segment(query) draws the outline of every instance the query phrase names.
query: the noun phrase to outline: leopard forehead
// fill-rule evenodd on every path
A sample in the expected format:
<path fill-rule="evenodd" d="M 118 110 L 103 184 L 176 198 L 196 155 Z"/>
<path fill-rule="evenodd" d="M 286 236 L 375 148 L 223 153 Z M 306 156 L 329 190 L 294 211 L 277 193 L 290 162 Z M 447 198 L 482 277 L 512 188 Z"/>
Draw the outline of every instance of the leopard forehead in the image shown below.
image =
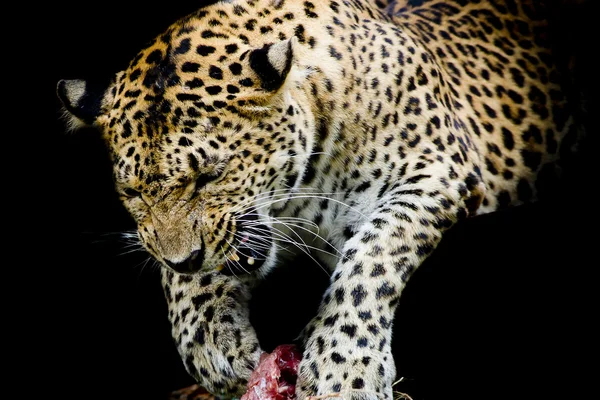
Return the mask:
<path fill-rule="evenodd" d="M 282 19 L 291 20 L 295 14 L 283 10 L 276 4 L 272 10 L 266 9 L 257 13 L 265 19 L 259 22 L 254 17 L 246 21 L 241 32 L 240 22 L 249 11 L 239 4 L 225 2 L 208 6 L 176 22 L 137 55 L 129 64 L 126 70 L 117 74 L 106 100 L 111 111 L 103 120 L 107 127 L 122 126 L 121 135 L 127 136 L 133 127 L 125 123 L 142 122 L 150 128 L 141 135 L 149 136 L 156 132 L 167 133 L 174 131 L 194 132 L 196 127 L 204 123 L 207 128 L 217 127 L 224 120 L 232 116 L 245 118 L 244 108 L 259 106 L 265 99 L 265 94 L 276 90 L 291 67 L 290 46 L 299 28 L 291 26 L 280 26 L 276 33 L 268 24 L 281 24 Z M 279 46 L 279 51 L 267 51 L 273 44 L 287 40 L 287 46 Z"/>
<path fill-rule="evenodd" d="M 216 47 L 206 44 L 197 45 L 195 50 L 191 50 L 191 36 L 173 38 L 172 34 L 166 34 L 149 47 L 138 54 L 126 70 L 118 74 L 110 90 L 110 111 L 105 117 L 103 122 L 114 143 L 136 136 L 151 141 L 156 138 L 176 132 L 209 134 L 219 127 L 230 129 L 237 125 L 239 130 L 239 107 L 244 107 L 249 97 L 260 91 L 250 73 L 246 72 L 241 62 L 249 50 L 240 56 L 227 58 L 216 54 Z"/>
<path fill-rule="evenodd" d="M 261 47 L 250 47 L 245 36 L 233 36 L 212 18 L 209 11 L 204 10 L 173 25 L 131 61 L 127 69 L 117 74 L 105 97 L 107 113 L 98 118 L 113 156 L 116 180 L 141 191 L 157 191 L 148 187 L 154 181 L 167 179 L 181 184 L 193 179 L 195 175 L 209 173 L 235 154 L 243 154 L 248 161 L 267 160 L 275 150 L 265 143 L 278 135 L 269 121 L 281 125 L 286 123 L 293 110 L 283 108 L 282 98 L 273 95 L 291 67 L 291 41 L 260 40 Z M 212 11 L 216 16 L 223 16 L 223 10 Z"/>

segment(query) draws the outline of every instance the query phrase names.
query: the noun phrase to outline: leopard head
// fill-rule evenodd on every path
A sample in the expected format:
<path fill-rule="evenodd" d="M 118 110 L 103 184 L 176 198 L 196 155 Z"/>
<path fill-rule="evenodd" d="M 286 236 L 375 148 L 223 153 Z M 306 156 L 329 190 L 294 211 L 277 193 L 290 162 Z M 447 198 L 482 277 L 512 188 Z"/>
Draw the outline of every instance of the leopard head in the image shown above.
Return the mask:
<path fill-rule="evenodd" d="M 241 41 L 230 41 L 227 35 L 217 33 L 206 39 L 201 27 L 188 24 L 172 28 L 135 57 L 124 70 L 116 74 L 110 85 L 102 87 L 83 80 L 63 80 L 58 83 L 57 92 L 72 127 L 93 126 L 102 133 L 112 161 L 114 181 L 121 200 L 137 224 L 139 240 L 147 251 L 163 265 L 180 273 L 216 270 L 236 274 L 254 270 L 266 274 L 277 258 L 274 227 L 270 215 L 284 206 L 301 179 L 313 143 L 314 119 L 296 80 L 298 43 L 294 38 L 252 47 Z"/>

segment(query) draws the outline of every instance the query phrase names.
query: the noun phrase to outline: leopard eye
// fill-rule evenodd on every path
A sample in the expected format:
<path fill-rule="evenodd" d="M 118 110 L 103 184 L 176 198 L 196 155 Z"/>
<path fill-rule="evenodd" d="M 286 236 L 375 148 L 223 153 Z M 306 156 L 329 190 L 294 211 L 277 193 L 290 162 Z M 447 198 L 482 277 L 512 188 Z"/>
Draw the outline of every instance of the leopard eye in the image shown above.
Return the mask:
<path fill-rule="evenodd" d="M 198 190 L 202 188 L 208 184 L 210 182 L 218 178 L 219 174 L 201 174 L 196 178 L 195 185 L 196 190 Z"/>
<path fill-rule="evenodd" d="M 138 191 L 134 189 L 128 188 L 127 188 L 123 190 L 123 193 L 126 197 L 131 198 L 137 197 L 141 197 L 141 192 Z"/>
<path fill-rule="evenodd" d="M 222 176 L 225 171 L 227 163 L 227 160 L 222 160 L 218 162 L 212 162 L 210 168 L 200 173 L 196 176 L 195 182 L 195 191 L 201 189 L 209 183 L 217 179 Z"/>

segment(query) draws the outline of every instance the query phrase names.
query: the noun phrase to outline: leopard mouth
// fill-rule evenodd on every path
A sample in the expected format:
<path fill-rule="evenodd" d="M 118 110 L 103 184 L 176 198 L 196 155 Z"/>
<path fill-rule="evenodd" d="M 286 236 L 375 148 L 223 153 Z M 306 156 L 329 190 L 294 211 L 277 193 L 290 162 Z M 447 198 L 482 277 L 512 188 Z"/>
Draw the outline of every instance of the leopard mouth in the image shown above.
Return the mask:
<path fill-rule="evenodd" d="M 266 259 L 265 255 L 240 241 L 240 242 L 236 247 L 237 250 L 231 253 L 224 263 L 216 268 L 224 275 L 230 276 L 242 273 L 250 273 L 260 268 L 264 263 Z"/>
<path fill-rule="evenodd" d="M 256 214 L 252 213 L 239 218 L 238 225 L 241 229 L 236 233 L 237 243 L 231 247 L 227 258 L 224 263 L 218 266 L 217 270 L 223 274 L 229 276 L 253 272 L 261 268 L 264 264 L 269 255 L 270 241 L 270 229 L 265 225 L 258 222 L 258 218 Z"/>

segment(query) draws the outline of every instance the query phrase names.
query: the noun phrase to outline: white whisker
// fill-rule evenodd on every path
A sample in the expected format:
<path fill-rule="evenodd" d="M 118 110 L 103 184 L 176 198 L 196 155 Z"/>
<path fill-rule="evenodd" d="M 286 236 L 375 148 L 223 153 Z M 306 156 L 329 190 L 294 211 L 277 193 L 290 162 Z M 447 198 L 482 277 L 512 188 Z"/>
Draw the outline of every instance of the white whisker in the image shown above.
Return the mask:
<path fill-rule="evenodd" d="M 237 234 L 236 237 L 237 238 L 241 241 L 241 239 L 246 239 L 246 243 L 250 243 L 250 241 L 253 245 L 253 249 L 267 250 L 268 251 L 271 247 L 268 242 L 266 238 L 250 238 L 246 237 L 240 238 Z M 263 241 L 258 241 L 258 240 L 262 240 Z"/>
<path fill-rule="evenodd" d="M 274 240 L 278 240 L 281 242 L 291 244 L 297 248 L 305 254 L 311 259 L 324 271 L 329 275 L 329 271 L 318 262 L 310 253 L 309 249 L 312 248 L 316 250 L 322 250 L 315 247 L 309 246 L 305 243 L 301 244 L 296 241 L 284 232 L 276 228 L 271 228 L 271 230 L 256 228 L 252 228 L 255 230 L 270 233 Z M 280 237 L 278 238 L 272 236 L 274 236 Z"/>
<path fill-rule="evenodd" d="M 328 241 L 317 233 L 316 233 L 305 227 L 301 226 L 295 224 L 283 223 L 274 219 L 274 221 L 270 221 L 267 223 L 277 224 L 277 223 L 282 225 L 288 227 L 290 231 L 295 233 L 299 237 L 301 236 L 290 227 L 295 227 L 309 233 L 309 234 L 314 235 L 315 239 L 319 239 L 333 249 L 334 249 L 337 254 L 332 253 L 320 248 L 316 247 L 308 246 L 311 248 L 320 251 L 338 258 L 342 256 L 342 253 L 334 246 Z M 300 238 L 306 247 L 306 243 Z"/>
<path fill-rule="evenodd" d="M 303 241 L 301 237 L 299 237 L 302 243 L 297 242 L 284 232 L 272 226 L 271 229 L 276 230 L 280 235 L 284 235 L 288 239 L 287 241 L 280 239 L 275 239 L 287 243 L 295 245 L 297 247 L 301 246 L 308 250 L 314 250 L 331 256 L 337 258 L 339 258 L 343 255 L 338 251 L 339 254 L 332 253 L 326 250 L 322 249 L 318 247 L 308 245 Z M 292 230 L 298 237 L 299 235 Z M 268 230 L 262 229 L 263 232 Z M 331 246 L 328 242 L 324 242 L 329 244 Z"/>
<path fill-rule="evenodd" d="M 233 270 L 230 263 L 226 262 L 224 264 L 231 272 L 236 278 L 238 278 L 234 271 Z M 223 248 L 221 248 L 221 250 L 226 259 L 229 259 L 231 253 L 230 251 L 228 256 L 227 252 L 226 254 Z"/>
<path fill-rule="evenodd" d="M 300 236 L 292 227 L 295 227 L 312 235 L 335 250 L 338 254 L 337 255 L 324 251 L 326 250 L 318 249 L 319 250 L 325 252 L 335 257 L 342 256 L 341 252 L 327 240 L 319 234 L 319 228 L 317 224 L 307 219 L 291 217 L 285 217 L 283 218 L 268 216 L 269 221 L 244 221 L 241 225 L 245 228 L 253 229 L 254 226 L 280 224 L 286 227 L 304 242 Z M 305 223 L 315 228 L 318 232 L 315 232 L 303 226 L 296 224 L 299 223 Z M 288 219 L 296 223 L 290 223 L 284 221 Z M 258 214 L 248 213 L 247 215 L 252 215 L 261 216 Z"/>
<path fill-rule="evenodd" d="M 140 247 L 138 248 L 128 250 L 117 254 L 119 256 L 123 256 L 134 253 L 139 252 L 145 252 L 145 250 L 140 244 Z M 132 246 L 134 245 L 129 245 Z"/>
<path fill-rule="evenodd" d="M 245 233 L 247 234 L 242 234 L 238 232 L 232 232 L 228 230 L 225 231 L 236 237 L 241 244 L 244 240 L 246 240 L 250 239 L 250 236 L 248 236 L 249 231 Z M 226 239 L 227 243 L 232 247 L 236 250 L 235 251 L 239 253 L 245 255 L 242 253 L 236 248 L 234 247 L 230 241 Z M 256 252 L 264 259 L 266 259 L 266 255 L 263 254 L 259 252 Z M 263 248 L 267 249 L 267 250 L 271 248 L 263 245 Z"/>
<path fill-rule="evenodd" d="M 341 205 L 348 208 L 348 209 L 357 213 L 362 217 L 367 218 L 367 216 L 357 209 L 339 200 L 332 198 L 320 195 L 314 195 L 312 194 L 308 195 L 303 193 L 301 194 L 292 194 L 288 197 L 277 199 L 272 200 L 262 203 L 258 203 L 253 207 L 258 210 L 277 203 L 282 202 L 286 202 L 291 200 L 302 199 L 319 199 L 328 200 Z"/>
<path fill-rule="evenodd" d="M 230 246 L 232 248 L 236 251 L 235 252 L 234 254 L 238 253 L 243 255 L 246 256 L 246 255 L 240 252 L 230 241 L 226 239 L 227 242 Z M 234 261 L 242 270 L 248 274 L 250 274 L 250 272 L 243 267 L 239 262 L 230 258 L 227 259 Z M 227 265 L 227 262 L 226 263 Z"/>
<path fill-rule="evenodd" d="M 268 191 L 257 194 L 246 199 L 242 202 L 231 208 L 231 212 L 233 213 L 237 212 L 238 209 L 250 204 L 255 201 L 261 199 L 265 199 L 277 197 L 281 197 L 285 199 L 292 199 L 290 197 L 298 194 L 303 195 L 335 196 L 344 194 L 341 192 L 325 192 L 319 191 L 314 188 L 309 187 L 307 188 L 301 188 L 289 189 L 291 188 L 272 190 Z"/>

